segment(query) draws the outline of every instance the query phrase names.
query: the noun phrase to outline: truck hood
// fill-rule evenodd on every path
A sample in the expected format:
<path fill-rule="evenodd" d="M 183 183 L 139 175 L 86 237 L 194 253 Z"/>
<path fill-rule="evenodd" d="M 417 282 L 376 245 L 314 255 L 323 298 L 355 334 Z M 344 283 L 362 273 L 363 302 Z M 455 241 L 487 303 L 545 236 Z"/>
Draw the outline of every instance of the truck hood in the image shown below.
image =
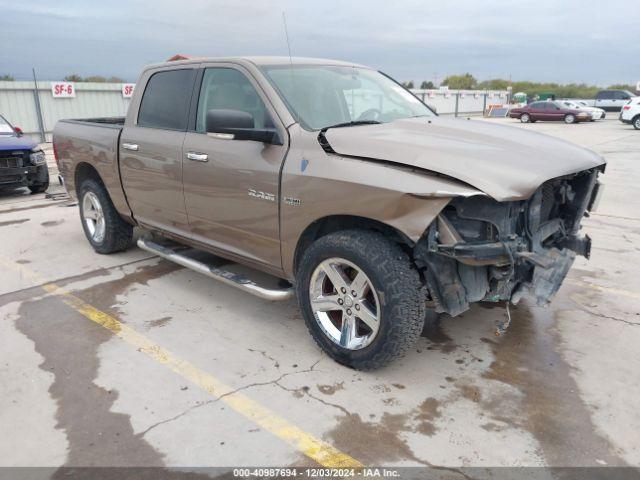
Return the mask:
<path fill-rule="evenodd" d="M 30 150 L 36 146 L 38 143 L 26 137 L 21 137 L 4 135 L 0 135 L 0 151 L 7 150 Z"/>
<path fill-rule="evenodd" d="M 554 137 L 527 131 L 521 128 L 497 125 L 482 121 L 420 117 L 398 120 L 390 123 L 330 129 L 324 134 L 332 149 L 340 155 L 392 162 L 446 175 L 470 185 L 499 201 L 526 199 L 546 180 L 592 168 L 606 163 L 604 159 L 595 153 Z"/>

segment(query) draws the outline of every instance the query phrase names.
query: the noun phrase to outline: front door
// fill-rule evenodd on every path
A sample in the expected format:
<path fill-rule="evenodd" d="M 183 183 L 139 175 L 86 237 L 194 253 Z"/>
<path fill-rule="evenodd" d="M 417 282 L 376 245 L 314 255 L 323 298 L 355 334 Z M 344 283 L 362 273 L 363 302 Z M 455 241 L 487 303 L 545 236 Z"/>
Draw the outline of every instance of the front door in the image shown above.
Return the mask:
<path fill-rule="evenodd" d="M 560 108 L 553 102 L 545 102 L 545 119 L 547 120 L 558 121 L 564 119 L 564 114 Z"/>
<path fill-rule="evenodd" d="M 136 119 L 130 125 L 126 125 L 121 135 L 119 150 L 122 181 L 127 198 L 136 219 L 141 223 L 177 234 L 186 235 L 189 228 L 186 212 L 183 191 L 183 159 L 182 150 L 188 119 L 189 107 L 196 75 L 196 69 L 163 70 L 152 74 L 146 84 Z"/>
<path fill-rule="evenodd" d="M 184 195 L 192 238 L 215 248 L 219 248 L 258 263 L 281 268 L 279 233 L 279 174 L 287 149 L 286 145 L 272 145 L 256 141 L 228 139 L 224 135 L 206 134 L 206 113 L 213 109 L 238 110 L 252 114 L 255 128 L 276 127 L 283 138 L 287 131 L 278 122 L 275 112 L 259 87 L 245 72 L 234 66 L 213 66 L 204 70 L 195 115 L 195 120 L 192 131 L 187 132 L 183 148 L 184 168 Z"/>

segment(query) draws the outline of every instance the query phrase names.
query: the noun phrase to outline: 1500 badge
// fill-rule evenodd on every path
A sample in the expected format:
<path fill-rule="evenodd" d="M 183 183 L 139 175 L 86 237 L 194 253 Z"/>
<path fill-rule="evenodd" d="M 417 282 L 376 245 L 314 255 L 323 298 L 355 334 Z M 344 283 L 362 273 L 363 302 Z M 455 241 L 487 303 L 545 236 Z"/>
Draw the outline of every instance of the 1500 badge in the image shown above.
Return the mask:
<path fill-rule="evenodd" d="M 301 204 L 301 200 L 297 198 L 291 197 L 285 197 L 284 200 L 285 203 L 292 206 L 300 206 Z"/>
<path fill-rule="evenodd" d="M 255 190 L 250 188 L 249 190 L 248 188 L 248 196 L 274 202 L 275 200 L 275 195 L 273 194 Z"/>

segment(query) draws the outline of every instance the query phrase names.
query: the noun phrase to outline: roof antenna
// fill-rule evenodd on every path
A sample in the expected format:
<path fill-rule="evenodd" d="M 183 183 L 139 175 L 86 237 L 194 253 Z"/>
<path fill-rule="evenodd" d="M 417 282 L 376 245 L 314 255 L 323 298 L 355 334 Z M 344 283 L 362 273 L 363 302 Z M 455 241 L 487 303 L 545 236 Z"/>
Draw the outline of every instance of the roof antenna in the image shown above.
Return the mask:
<path fill-rule="evenodd" d="M 286 15 L 285 11 L 282 11 L 282 16 L 284 29 L 288 50 L 289 59 L 290 65 L 291 85 L 292 91 L 292 98 L 296 97 L 295 96 L 294 77 L 293 64 L 291 52 L 290 43 L 286 19 Z M 299 118 L 297 112 L 295 108 L 291 108 L 296 118 L 295 119 L 298 124 L 299 122 Z"/>

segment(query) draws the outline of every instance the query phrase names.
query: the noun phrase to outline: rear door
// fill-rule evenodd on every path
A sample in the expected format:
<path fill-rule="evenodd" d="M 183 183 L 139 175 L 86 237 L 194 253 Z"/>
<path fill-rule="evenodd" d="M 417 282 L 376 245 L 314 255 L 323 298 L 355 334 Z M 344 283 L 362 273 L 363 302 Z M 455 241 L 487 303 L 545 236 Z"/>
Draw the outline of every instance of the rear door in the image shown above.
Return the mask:
<path fill-rule="evenodd" d="M 207 64 L 204 68 L 192 110 L 191 124 L 184 143 L 184 194 L 192 238 L 197 241 L 262 265 L 281 268 L 279 232 L 279 173 L 287 151 L 287 141 L 282 145 L 267 144 L 258 141 L 230 139 L 224 135 L 206 132 L 206 114 L 211 109 L 236 110 L 252 114 L 255 128 L 276 128 L 282 139 L 286 139 L 286 131 L 262 89 L 249 72 L 236 64 Z"/>
<path fill-rule="evenodd" d="M 187 234 L 189 229 L 183 193 L 183 169 L 182 148 L 188 121 L 188 115 L 197 69 L 183 67 L 148 72 L 145 89 L 137 111 L 131 112 L 121 136 L 119 150 L 122 182 L 130 206 L 136 219 L 143 224 L 181 235 Z"/>
<path fill-rule="evenodd" d="M 536 120 L 544 120 L 546 111 L 544 109 L 544 104 L 547 102 L 534 102 L 529 105 L 531 119 Z"/>

